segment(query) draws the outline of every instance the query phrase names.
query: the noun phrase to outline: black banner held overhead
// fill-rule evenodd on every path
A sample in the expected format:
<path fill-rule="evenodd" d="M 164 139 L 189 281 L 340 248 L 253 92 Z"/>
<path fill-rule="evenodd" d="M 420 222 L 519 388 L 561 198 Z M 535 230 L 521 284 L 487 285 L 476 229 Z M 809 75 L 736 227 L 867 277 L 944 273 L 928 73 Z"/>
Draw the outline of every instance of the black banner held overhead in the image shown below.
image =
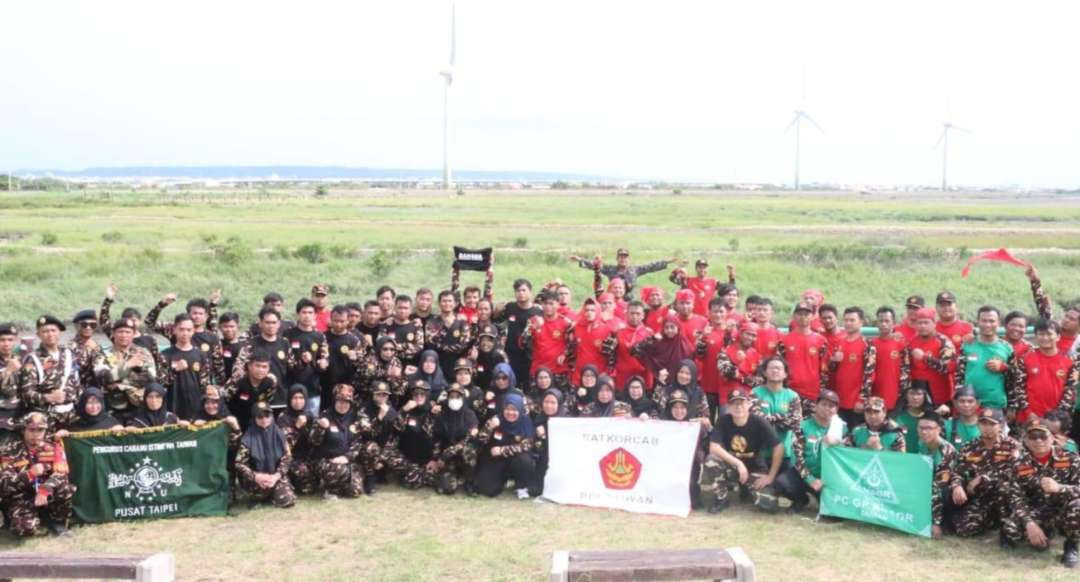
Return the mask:
<path fill-rule="evenodd" d="M 491 266 L 492 247 L 481 249 L 466 249 L 458 246 L 454 246 L 454 267 L 459 270 L 480 271 L 487 271 Z"/>

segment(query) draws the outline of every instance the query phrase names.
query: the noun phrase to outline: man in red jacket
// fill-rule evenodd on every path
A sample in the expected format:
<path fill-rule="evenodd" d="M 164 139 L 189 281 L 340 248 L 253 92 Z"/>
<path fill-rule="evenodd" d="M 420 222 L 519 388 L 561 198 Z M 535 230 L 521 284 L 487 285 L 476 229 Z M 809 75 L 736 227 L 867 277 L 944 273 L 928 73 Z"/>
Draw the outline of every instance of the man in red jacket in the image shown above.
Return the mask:
<path fill-rule="evenodd" d="M 889 307 L 883 306 L 876 311 L 876 318 L 879 334 L 869 342 L 876 352 L 875 366 L 871 391 L 872 395 L 883 399 L 889 412 L 895 410 L 899 395 L 906 390 L 910 380 L 910 361 L 907 341 L 903 335 L 894 330 L 895 312 Z"/>
<path fill-rule="evenodd" d="M 719 376 L 717 405 L 713 414 L 715 424 L 722 414 L 721 406 L 726 407 L 729 395 L 736 389 L 748 390 L 763 384 L 765 380 L 757 369 L 763 360 L 754 347 L 758 330 L 757 325 L 745 320 L 738 328 L 738 339 L 728 345 L 718 353 L 715 363 Z"/>
<path fill-rule="evenodd" d="M 734 331 L 728 328 L 725 321 L 725 311 L 722 301 L 718 298 L 714 298 L 710 303 L 709 324 L 696 339 L 696 356 L 700 373 L 700 385 L 707 397 L 711 411 L 716 410 L 718 402 L 722 400 L 726 404 L 726 395 L 720 396 L 720 386 L 723 381 L 718 369 L 718 359 L 727 345 L 732 343 L 732 338 Z"/>
<path fill-rule="evenodd" d="M 907 298 L 905 303 L 906 313 L 904 320 L 896 327 L 896 331 L 902 335 L 906 341 L 910 342 L 917 333 L 915 329 L 914 319 L 914 315 L 917 311 L 925 306 L 925 300 L 922 296 L 916 295 L 912 295 Z"/>
<path fill-rule="evenodd" d="M 834 354 L 837 350 L 844 339 L 846 335 L 840 325 L 838 308 L 831 304 L 824 304 L 819 307 L 818 312 L 818 317 L 822 327 L 821 335 L 825 338 L 829 348 L 830 354 Z"/>
<path fill-rule="evenodd" d="M 694 313 L 693 314 L 694 296 L 693 292 L 688 289 L 682 289 L 676 293 L 675 309 L 681 334 L 693 345 L 695 345 L 699 334 L 708 324 L 708 319 Z"/>
<path fill-rule="evenodd" d="M 778 328 L 773 323 L 773 304 L 769 298 L 754 295 L 747 298 L 746 307 L 748 319 L 752 321 L 758 326 L 758 330 L 755 348 L 763 359 L 771 357 L 776 354 L 781 335 Z"/>
<path fill-rule="evenodd" d="M 644 323 L 654 333 L 660 333 L 664 322 L 668 316 L 674 314 L 674 310 L 664 304 L 664 290 L 658 287 L 643 287 L 641 294 L 642 301 L 646 307 L 646 312 Z"/>
<path fill-rule="evenodd" d="M 708 276 L 709 263 L 704 259 L 698 259 L 695 263 L 696 277 L 688 277 L 684 268 L 677 268 L 671 273 L 669 280 L 683 288 L 693 292 L 695 298 L 693 312 L 704 317 L 709 317 L 709 304 L 715 295 L 718 284 L 717 280 Z"/>
<path fill-rule="evenodd" d="M 652 330 L 643 324 L 645 313 L 644 305 L 638 301 L 633 301 L 628 304 L 627 311 L 627 324 L 616 332 L 616 348 L 614 352 L 614 365 L 616 390 L 624 390 L 627 380 L 636 375 L 645 379 L 645 390 L 651 390 L 653 386 L 652 374 L 640 360 L 631 354 L 631 348 L 653 334 Z"/>
<path fill-rule="evenodd" d="M 1043 418 L 1051 410 L 1058 409 L 1070 414 L 1076 400 L 1076 385 L 1078 377 L 1077 364 L 1069 355 L 1058 348 L 1060 325 L 1052 320 L 1040 319 L 1035 325 L 1035 337 L 1037 349 L 1028 351 L 1013 369 L 1013 385 L 1014 395 L 1008 406 L 1009 416 L 1014 417 L 1021 425 L 1029 422 L 1032 417 Z"/>
<path fill-rule="evenodd" d="M 935 311 L 928 307 L 918 310 L 915 315 L 916 336 L 909 342 L 911 365 L 911 380 L 925 380 L 930 386 L 931 397 L 936 407 L 951 402 L 951 385 L 949 373 L 955 357 L 956 351 L 951 340 L 935 329 Z"/>
<path fill-rule="evenodd" d="M 825 338 L 810 329 L 813 312 L 807 303 L 799 303 L 794 309 L 792 329 L 782 337 L 778 346 L 778 354 L 786 360 L 789 367 L 788 385 L 799 394 L 808 412 L 812 411 L 813 406 L 828 377 L 827 370 L 827 363 L 830 358 Z"/>
<path fill-rule="evenodd" d="M 849 307 L 844 310 L 844 337 L 830 350 L 832 355 L 829 363 L 831 383 L 840 400 L 839 416 L 850 426 L 855 426 L 863 416 L 865 404 L 871 394 L 877 352 L 873 345 L 864 338 L 861 333 L 864 317 L 863 311 L 857 307 Z"/>
<path fill-rule="evenodd" d="M 534 378 L 538 368 L 545 367 L 551 371 L 555 385 L 564 386 L 568 382 L 570 371 L 569 364 L 567 360 L 569 333 L 572 323 L 570 319 L 558 313 L 559 304 L 556 295 L 551 291 L 543 290 L 538 297 L 542 311 L 542 316 L 531 318 L 521 340 L 527 349 L 531 347 L 532 361 L 529 374 Z"/>
<path fill-rule="evenodd" d="M 599 307 L 597 301 L 590 297 L 585 300 L 580 316 L 570 329 L 570 348 L 574 354 L 572 381 L 575 386 L 580 384 L 581 371 L 588 365 L 593 365 L 603 373 L 610 373 L 610 367 L 611 356 L 616 346 L 615 332 L 610 325 L 599 318 Z"/>
<path fill-rule="evenodd" d="M 938 320 L 936 326 L 936 330 L 949 339 L 952 343 L 956 354 L 960 354 L 964 343 L 974 340 L 974 328 L 972 324 L 959 319 L 955 296 L 949 291 L 943 291 L 937 295 L 936 301 Z M 950 401 L 956 385 L 956 361 L 952 361 L 949 366 L 948 372 L 949 390 L 948 397 Z M 942 402 L 935 402 L 935 404 L 942 404 Z"/>

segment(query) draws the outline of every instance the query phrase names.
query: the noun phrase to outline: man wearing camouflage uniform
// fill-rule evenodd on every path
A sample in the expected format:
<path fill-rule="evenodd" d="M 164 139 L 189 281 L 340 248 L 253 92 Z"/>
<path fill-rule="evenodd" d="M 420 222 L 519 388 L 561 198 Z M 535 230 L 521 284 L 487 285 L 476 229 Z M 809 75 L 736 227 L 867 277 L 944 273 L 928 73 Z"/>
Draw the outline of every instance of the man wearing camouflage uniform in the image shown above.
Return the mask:
<path fill-rule="evenodd" d="M 27 416 L 23 440 L 0 457 L 3 469 L 0 473 L 0 493 L 3 497 L 6 517 L 12 531 L 16 536 L 23 537 L 34 535 L 43 521 L 53 535 L 68 536 L 67 523 L 71 516 L 75 486 L 70 483 L 68 476 L 68 467 L 62 442 L 47 440 L 45 436 L 49 423 L 44 413 L 34 412 Z"/>
<path fill-rule="evenodd" d="M 0 324 L 0 420 L 13 420 L 20 416 L 21 406 L 21 400 L 19 396 L 19 389 L 20 359 L 16 350 L 18 346 L 18 335 L 15 326 L 9 323 Z"/>
<path fill-rule="evenodd" d="M 137 325 L 133 319 L 121 318 L 112 325 L 112 345 L 98 353 L 93 362 L 93 369 L 97 384 L 105 390 L 107 409 L 123 424 L 132 416 L 143 402 L 143 390 L 149 384 L 158 380 L 155 358 L 147 349 L 133 343 Z"/>
<path fill-rule="evenodd" d="M 930 458 L 933 463 L 933 474 L 931 486 L 932 534 L 933 539 L 941 539 L 943 532 L 944 508 L 954 480 L 955 466 L 957 459 L 957 452 L 954 446 L 942 437 L 944 419 L 935 412 L 929 411 L 919 418 L 917 426 L 918 438 L 916 452 Z"/>
<path fill-rule="evenodd" d="M 1013 461 L 1019 456 L 1019 443 L 1003 434 L 1004 416 L 999 409 L 984 409 L 979 416 L 980 437 L 968 443 L 960 449 L 951 487 L 951 501 L 956 510 L 953 521 L 957 535 L 964 537 L 973 536 L 994 527 L 1007 512 L 1007 504 L 1004 494 L 1004 489 L 1009 477 Z"/>
<path fill-rule="evenodd" d="M 93 336 L 98 328 L 97 316 L 91 308 L 77 313 L 73 320 L 73 324 L 76 328 L 74 337 L 70 347 L 75 355 L 75 360 L 79 368 L 80 384 L 83 388 L 94 385 L 93 362 L 95 357 L 100 353 L 102 348 L 93 340 Z"/>
<path fill-rule="evenodd" d="M 60 346 L 60 333 L 66 329 L 59 319 L 51 315 L 43 315 L 37 321 L 37 334 L 40 341 L 39 346 L 24 359 L 19 377 L 19 394 L 25 408 L 30 411 L 38 411 L 45 414 L 52 430 L 65 428 L 77 418 L 74 404 L 80 392 L 78 368 L 73 350 Z"/>
<path fill-rule="evenodd" d="M 1002 547 L 1009 548 L 1025 539 L 1033 548 L 1044 550 L 1049 547 L 1050 539 L 1059 529 L 1065 536 L 1062 564 L 1068 568 L 1075 568 L 1080 560 L 1078 545 L 1080 538 L 1080 457 L 1075 453 L 1056 447 L 1046 421 L 1035 417 L 1028 423 L 1024 436 L 1024 451 L 1011 464 L 1008 479 L 1004 484 L 1006 505 L 1006 513 L 1002 520 L 1000 540 Z"/>

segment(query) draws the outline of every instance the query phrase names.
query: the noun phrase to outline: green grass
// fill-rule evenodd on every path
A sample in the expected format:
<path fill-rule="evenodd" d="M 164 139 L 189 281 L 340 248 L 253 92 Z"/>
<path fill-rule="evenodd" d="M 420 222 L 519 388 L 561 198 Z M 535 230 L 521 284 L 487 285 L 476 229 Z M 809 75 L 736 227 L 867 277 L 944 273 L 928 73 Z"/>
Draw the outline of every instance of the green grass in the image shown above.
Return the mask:
<path fill-rule="evenodd" d="M 1051 296 L 1062 302 L 1080 294 L 1080 200 L 1060 195 L 1029 199 L 979 193 L 952 199 L 919 198 L 896 194 L 685 192 L 678 196 L 659 192 L 470 192 L 462 197 L 427 191 L 334 191 L 322 198 L 300 190 L 263 192 L 99 193 L 0 194 L 0 317 L 26 324 L 45 311 L 69 318 L 77 310 L 99 304 L 106 282 L 120 285 L 119 304 L 148 308 L 167 291 L 189 298 L 221 286 L 225 292 L 224 307 L 251 316 L 265 291 L 278 290 L 292 303 L 318 281 L 330 283 L 333 301 L 364 300 L 383 282 L 408 292 L 425 285 L 439 290 L 449 285 L 450 245 L 497 246 L 497 298 L 508 299 L 512 279 L 525 275 L 538 283 L 558 277 L 571 283 L 579 300 L 588 292 L 592 274 L 571 264 L 566 256 L 601 254 L 610 260 L 616 247 L 629 245 L 637 263 L 670 256 L 711 258 L 715 277 L 727 262 L 737 265 L 741 291 L 773 297 L 781 321 L 804 287 L 821 287 L 831 302 L 872 310 L 883 303 L 897 306 L 911 292 L 931 296 L 944 287 L 956 292 L 968 317 L 984 302 L 1006 309 L 1032 309 L 1026 281 L 1018 268 L 980 264 L 967 281 L 958 274 L 970 249 L 1009 247 L 1037 262 Z M 665 273 L 643 279 L 668 286 Z M 478 274 L 466 274 L 465 283 L 480 282 Z"/>
<path fill-rule="evenodd" d="M 79 527 L 71 539 L 36 538 L 21 543 L 2 533 L 0 549 L 52 553 L 135 553 L 174 552 L 180 580 L 320 580 L 343 579 L 388 580 L 545 580 L 551 552 L 561 549 L 650 549 L 742 546 L 756 563 L 759 580 L 954 580 L 958 582 L 988 580 L 1069 580 L 1073 574 L 1055 562 L 1061 541 L 1055 540 L 1053 552 L 1039 553 L 1022 549 L 1006 553 L 997 549 L 996 535 L 963 541 L 955 538 L 933 541 L 853 522 L 826 524 L 813 522 L 811 516 L 765 515 L 741 505 L 717 516 L 696 512 L 686 519 L 517 501 L 508 494 L 495 500 L 442 496 L 429 491 L 411 492 L 384 486 L 374 497 L 326 502 L 312 497 L 285 511 L 266 507 L 251 511 L 238 508 L 236 517 L 164 520 Z"/>

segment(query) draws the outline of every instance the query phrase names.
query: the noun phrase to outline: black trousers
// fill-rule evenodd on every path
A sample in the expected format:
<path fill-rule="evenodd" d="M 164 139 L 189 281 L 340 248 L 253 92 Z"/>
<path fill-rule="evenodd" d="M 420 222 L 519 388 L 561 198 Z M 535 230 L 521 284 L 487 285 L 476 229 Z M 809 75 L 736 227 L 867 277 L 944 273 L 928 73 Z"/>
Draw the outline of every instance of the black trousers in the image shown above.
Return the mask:
<path fill-rule="evenodd" d="M 537 486 L 535 461 L 530 453 L 522 453 L 509 458 L 499 458 L 483 457 L 478 464 L 475 477 L 476 492 L 491 497 L 498 496 L 504 489 L 508 480 L 512 478 L 518 488 L 528 488 L 530 495 L 539 495 L 541 491 Z"/>
<path fill-rule="evenodd" d="M 776 493 L 791 500 L 794 504 L 803 505 L 809 502 L 808 494 L 811 490 L 804 480 L 799 476 L 798 472 L 788 459 L 784 459 L 773 485 Z"/>

